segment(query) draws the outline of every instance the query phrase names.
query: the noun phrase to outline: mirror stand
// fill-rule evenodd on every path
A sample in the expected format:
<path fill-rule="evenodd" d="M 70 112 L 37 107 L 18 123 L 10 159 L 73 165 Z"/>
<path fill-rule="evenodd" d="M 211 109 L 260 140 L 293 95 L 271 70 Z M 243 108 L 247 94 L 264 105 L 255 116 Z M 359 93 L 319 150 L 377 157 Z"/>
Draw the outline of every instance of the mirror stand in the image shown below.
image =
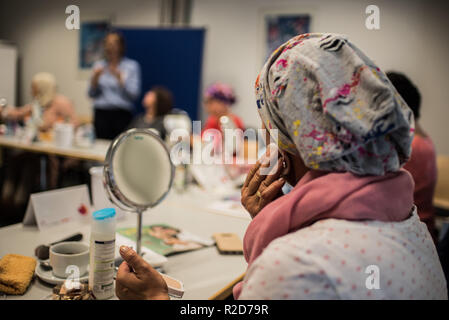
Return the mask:
<path fill-rule="evenodd" d="M 141 255 L 142 225 L 142 217 L 143 213 L 146 209 L 151 208 L 160 203 L 168 193 L 172 185 L 174 176 L 174 167 L 171 161 L 170 153 L 164 143 L 157 134 L 148 129 L 131 129 L 124 132 L 114 139 L 108 149 L 103 174 L 103 181 L 107 196 L 116 205 L 123 210 L 137 213 L 136 246 L 136 250 L 137 254 Z M 147 188 L 150 181 L 153 181 L 152 188 L 143 193 L 143 188 Z M 147 170 L 148 165 L 154 170 Z"/>
<path fill-rule="evenodd" d="M 139 256 L 141 256 L 141 246 L 142 228 L 142 217 L 143 211 L 142 209 L 138 209 L 137 212 L 137 221 L 136 240 L 136 251 Z"/>

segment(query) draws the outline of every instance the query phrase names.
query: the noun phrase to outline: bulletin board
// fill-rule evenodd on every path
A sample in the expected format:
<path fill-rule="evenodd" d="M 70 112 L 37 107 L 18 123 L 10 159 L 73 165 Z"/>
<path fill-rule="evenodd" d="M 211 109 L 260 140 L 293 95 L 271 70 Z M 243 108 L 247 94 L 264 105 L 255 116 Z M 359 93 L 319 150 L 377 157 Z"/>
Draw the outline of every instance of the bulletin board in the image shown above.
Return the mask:
<path fill-rule="evenodd" d="M 205 29 L 201 28 L 172 29 L 154 28 L 119 28 L 123 34 L 126 42 L 126 56 L 139 62 L 141 68 L 142 78 L 141 96 L 136 101 L 136 113 L 143 113 L 142 100 L 145 93 L 152 87 L 158 85 L 166 87 L 174 94 L 174 107 L 185 110 L 193 120 L 198 120 L 200 116 L 199 109 L 201 105 L 201 80 Z"/>

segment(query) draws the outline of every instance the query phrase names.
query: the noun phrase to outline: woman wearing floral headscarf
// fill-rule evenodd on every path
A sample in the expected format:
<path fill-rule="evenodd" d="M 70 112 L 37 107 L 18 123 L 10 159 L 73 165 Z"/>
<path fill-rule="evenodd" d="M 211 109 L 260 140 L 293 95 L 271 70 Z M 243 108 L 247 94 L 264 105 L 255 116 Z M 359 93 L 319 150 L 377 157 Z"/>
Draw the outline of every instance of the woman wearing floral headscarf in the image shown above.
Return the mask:
<path fill-rule="evenodd" d="M 279 147 L 287 169 L 271 176 L 261 176 L 257 164 L 249 174 L 242 191 L 242 202 L 254 218 L 247 230 L 244 241 L 245 258 L 250 263 L 244 282 L 234 288 L 234 297 L 245 299 L 447 299 L 445 280 L 432 239 L 425 225 L 420 221 L 413 203 L 413 181 L 409 173 L 400 167 L 409 159 L 413 130 L 412 113 L 382 71 L 345 37 L 333 34 L 307 34 L 293 38 L 274 52 L 260 74 L 256 83 L 256 100 L 262 121 Z M 290 193 L 274 200 L 284 180 L 295 186 Z"/>
<path fill-rule="evenodd" d="M 242 191 L 242 202 L 253 218 L 244 237 L 244 255 L 249 264 L 244 281 L 234 287 L 234 297 L 240 299 L 447 299 L 446 283 L 432 239 L 425 224 L 421 223 L 413 203 L 413 181 L 409 173 L 400 168 L 410 157 L 410 147 L 413 135 L 413 119 L 411 111 L 379 68 L 346 38 L 336 34 L 305 34 L 293 38 L 274 52 L 263 68 L 256 82 L 257 107 L 264 125 L 279 148 L 280 159 L 268 175 L 261 172 L 269 165 L 266 157 L 255 165 L 248 175 Z M 142 267 L 144 262 L 130 248 L 121 248 L 121 253 L 125 260 L 117 275 L 116 293 L 119 298 L 167 298 L 165 285 L 152 269 Z M 282 187 L 286 181 L 295 187 L 287 195 L 279 196 Z M 145 279 L 140 289 L 133 286 L 138 279 Z M 269 148 L 271 157 L 279 156 L 276 148 Z M 130 267 L 138 272 L 133 274 Z"/>

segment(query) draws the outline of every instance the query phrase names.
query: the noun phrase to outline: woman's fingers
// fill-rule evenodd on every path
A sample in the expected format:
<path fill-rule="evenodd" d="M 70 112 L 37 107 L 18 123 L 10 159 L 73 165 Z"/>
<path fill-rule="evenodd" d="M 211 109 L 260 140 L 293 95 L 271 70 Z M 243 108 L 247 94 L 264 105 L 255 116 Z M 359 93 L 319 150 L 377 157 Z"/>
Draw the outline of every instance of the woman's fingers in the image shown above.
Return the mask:
<path fill-rule="evenodd" d="M 259 188 L 262 182 L 265 178 L 267 176 L 262 175 L 260 172 L 260 170 L 257 170 L 249 184 L 247 190 L 247 192 L 249 196 L 254 195 Z"/>
<path fill-rule="evenodd" d="M 279 159 L 277 162 L 270 171 L 268 175 L 266 177 L 262 184 L 265 188 L 264 189 L 271 185 L 273 182 L 279 178 L 282 171 L 282 159 Z"/>
<path fill-rule="evenodd" d="M 147 262 L 132 249 L 130 247 L 122 245 L 120 248 L 119 252 L 122 258 L 126 261 L 128 265 L 134 269 L 137 274 L 144 273 L 148 272 L 148 269 L 151 268 Z"/>
<path fill-rule="evenodd" d="M 280 173 L 279 169 L 279 165 L 276 165 L 270 172 L 267 176 L 261 173 L 261 169 L 265 168 L 262 165 L 256 172 L 252 177 L 252 178 L 248 185 L 245 189 L 245 195 L 247 196 L 251 196 L 255 194 L 257 190 L 261 187 L 261 184 L 263 184 L 263 190 L 279 177 Z"/>
<path fill-rule="evenodd" d="M 137 287 L 141 285 L 141 280 L 138 279 L 135 273 L 130 270 L 129 264 L 125 261 L 121 263 L 117 272 L 116 279 L 116 283 L 120 284 L 124 287 L 126 288 L 130 288 Z"/>
<path fill-rule="evenodd" d="M 245 182 L 243 186 L 243 188 L 249 187 L 248 186 L 249 184 L 254 175 L 257 171 L 259 168 L 261 164 L 258 160 L 256 163 L 251 169 L 247 175 Z"/>
<path fill-rule="evenodd" d="M 277 147 L 270 145 L 267 148 L 266 152 L 256 163 L 251 169 L 246 178 L 244 184 L 242 188 L 242 195 L 252 195 L 256 192 L 260 185 L 267 175 L 267 172 L 274 172 L 271 167 L 274 160 L 278 158 L 279 153 Z M 280 165 L 276 163 L 275 167 L 278 167 Z"/>
<path fill-rule="evenodd" d="M 282 188 L 285 183 L 285 179 L 284 178 L 280 178 L 272 183 L 261 192 L 259 204 L 260 208 L 264 207 L 279 195 L 279 193 L 282 189 Z"/>
<path fill-rule="evenodd" d="M 126 287 L 125 287 L 119 283 L 116 283 L 116 296 L 121 300 L 142 300 L 144 297 L 141 295 Z"/>
<path fill-rule="evenodd" d="M 269 157 L 267 156 L 264 158 L 260 160 L 260 164 L 258 169 L 254 174 L 251 180 L 248 185 L 248 195 L 252 195 L 256 193 L 256 192 L 259 188 L 261 184 L 266 178 L 269 174 L 274 173 L 275 173 L 275 171 L 279 166 L 277 163 L 272 169 L 272 163 L 275 158 L 276 154 L 272 153 Z"/>
<path fill-rule="evenodd" d="M 241 192 L 241 201 L 244 207 L 245 207 L 252 217 L 255 217 L 261 209 L 274 199 L 278 197 L 280 193 L 285 180 L 278 180 L 282 172 L 282 159 L 277 158 L 279 154 L 277 149 L 270 148 L 267 152 L 251 169 L 247 176 Z"/>
<path fill-rule="evenodd" d="M 241 192 L 242 196 L 242 198 L 245 197 L 251 196 L 255 193 L 263 179 L 260 174 L 259 170 L 261 166 L 262 165 L 260 161 L 257 161 L 255 165 L 253 167 L 248 174 Z"/>

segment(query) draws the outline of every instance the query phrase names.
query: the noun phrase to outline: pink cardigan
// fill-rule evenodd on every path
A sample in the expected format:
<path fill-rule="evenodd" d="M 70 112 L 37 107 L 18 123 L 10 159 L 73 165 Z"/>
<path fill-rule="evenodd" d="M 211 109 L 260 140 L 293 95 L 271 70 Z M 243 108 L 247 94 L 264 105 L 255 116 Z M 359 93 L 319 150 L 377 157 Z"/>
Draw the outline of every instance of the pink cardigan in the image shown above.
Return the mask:
<path fill-rule="evenodd" d="M 436 240 L 435 221 L 434 213 L 433 200 L 437 177 L 436 156 L 434 145 L 430 137 L 424 137 L 420 135 L 415 135 L 412 144 L 412 152 L 411 159 L 405 164 L 404 168 L 410 172 L 415 182 L 414 195 L 414 202 L 417 207 L 419 217 L 427 226 L 435 242 Z"/>

